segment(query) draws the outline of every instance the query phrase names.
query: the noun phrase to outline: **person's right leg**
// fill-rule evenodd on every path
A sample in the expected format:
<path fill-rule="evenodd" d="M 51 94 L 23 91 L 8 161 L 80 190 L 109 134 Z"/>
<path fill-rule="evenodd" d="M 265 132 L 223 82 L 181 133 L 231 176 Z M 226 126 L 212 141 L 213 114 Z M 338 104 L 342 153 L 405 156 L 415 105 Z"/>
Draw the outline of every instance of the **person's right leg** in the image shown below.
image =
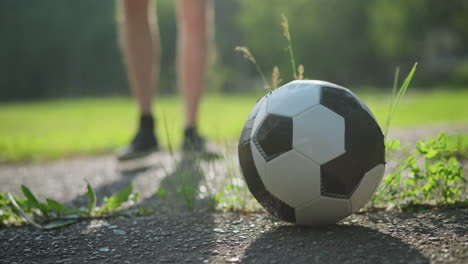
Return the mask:
<path fill-rule="evenodd" d="M 156 22 L 156 14 L 150 0 L 118 0 L 119 29 L 120 41 L 123 56 L 124 54 L 125 63 L 132 92 L 138 103 L 139 111 L 141 115 L 139 129 L 135 137 L 129 145 L 123 148 L 118 151 L 118 158 L 122 160 L 140 157 L 158 149 L 158 144 L 154 132 L 154 123 L 152 115 L 152 107 L 153 91 L 156 80 L 159 74 L 159 61 L 160 57 L 159 38 L 158 30 Z"/>

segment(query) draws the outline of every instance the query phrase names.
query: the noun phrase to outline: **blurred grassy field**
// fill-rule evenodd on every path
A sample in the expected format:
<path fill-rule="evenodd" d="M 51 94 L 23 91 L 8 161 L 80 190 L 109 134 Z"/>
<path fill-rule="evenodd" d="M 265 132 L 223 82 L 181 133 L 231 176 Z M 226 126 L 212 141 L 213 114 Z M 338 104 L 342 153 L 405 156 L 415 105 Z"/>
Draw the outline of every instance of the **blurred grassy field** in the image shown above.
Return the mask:
<path fill-rule="evenodd" d="M 0 161 L 7 162 L 54 159 L 73 155 L 108 152 L 128 142 L 135 130 L 137 113 L 133 100 L 129 98 L 58 100 L 22 103 L 0 103 Z M 397 127 L 431 123 L 468 123 L 468 91 L 447 91 L 440 90 L 429 92 L 413 92 L 406 95 L 397 110 L 392 126 Z M 199 128 L 204 135 L 217 142 L 232 142 L 237 140 L 247 115 L 261 94 L 252 95 L 231 95 L 227 96 L 215 95 L 205 96 L 201 108 Z M 162 97 L 155 104 L 158 135 L 164 148 L 168 148 L 168 141 L 176 148 L 180 145 L 183 117 L 181 100 L 177 97 Z M 369 92 L 357 93 L 367 103 L 381 124 L 385 118 L 389 100 L 387 95 Z"/>

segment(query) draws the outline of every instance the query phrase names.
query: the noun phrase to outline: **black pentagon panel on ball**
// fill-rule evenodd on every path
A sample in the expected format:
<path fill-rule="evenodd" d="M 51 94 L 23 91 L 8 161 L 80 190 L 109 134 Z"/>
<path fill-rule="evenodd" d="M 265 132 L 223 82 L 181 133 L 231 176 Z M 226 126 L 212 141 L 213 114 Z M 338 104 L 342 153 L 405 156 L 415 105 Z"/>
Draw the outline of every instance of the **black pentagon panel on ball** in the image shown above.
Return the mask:
<path fill-rule="evenodd" d="M 369 113 L 364 108 L 351 113 L 345 117 L 345 148 L 346 152 L 340 156 L 326 163 L 321 166 L 321 192 L 323 196 L 347 199 L 351 196 L 367 172 L 379 164 L 385 164 L 385 156 L 384 137 L 379 126 Z"/>
<path fill-rule="evenodd" d="M 266 161 L 269 161 L 280 155 L 289 151 L 292 149 L 293 133 L 293 122 L 292 118 L 276 115 L 269 114 L 262 123 L 261 123 L 257 132 L 254 136 L 253 140 L 256 145 Z"/>
<path fill-rule="evenodd" d="M 324 196 L 336 198 L 348 199 L 359 184 L 365 173 L 362 169 L 357 158 L 351 154 L 346 152 L 338 157 L 320 166 L 321 172 L 320 171 L 321 179 L 321 195 Z"/>
<path fill-rule="evenodd" d="M 345 150 L 360 158 L 362 167 L 365 173 L 377 165 L 385 163 L 385 153 L 384 136 L 379 126 L 371 115 L 365 109 L 353 112 L 352 114 L 345 119 Z"/>
<path fill-rule="evenodd" d="M 320 103 L 325 106 L 331 110 L 344 117 L 345 117 L 351 113 L 356 110 L 362 109 L 361 105 L 357 98 L 352 94 L 346 90 L 338 88 L 330 87 L 322 87 Z"/>
<path fill-rule="evenodd" d="M 246 182 L 249 189 L 252 194 L 263 207 L 273 215 L 277 217 L 286 221 L 294 223 L 296 222 L 295 213 L 295 209 L 286 204 L 270 193 L 265 187 L 261 179 L 257 169 L 254 162 L 251 147 L 251 141 L 244 142 L 246 143 L 239 144 L 238 148 L 239 160 L 241 169 Z"/>

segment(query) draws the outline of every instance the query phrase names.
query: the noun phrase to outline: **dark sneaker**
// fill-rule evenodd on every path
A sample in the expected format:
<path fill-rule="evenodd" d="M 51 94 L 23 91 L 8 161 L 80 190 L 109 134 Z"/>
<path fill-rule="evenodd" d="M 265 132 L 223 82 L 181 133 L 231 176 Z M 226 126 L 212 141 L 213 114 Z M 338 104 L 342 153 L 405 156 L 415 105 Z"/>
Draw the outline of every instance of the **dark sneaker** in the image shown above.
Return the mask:
<path fill-rule="evenodd" d="M 139 158 L 146 156 L 150 154 L 159 150 L 158 142 L 154 134 L 154 122 L 152 116 L 148 115 L 143 115 L 140 119 L 140 125 L 139 129 L 137 133 L 133 139 L 130 144 L 116 151 L 117 159 L 121 161 Z"/>
<path fill-rule="evenodd" d="M 199 158 L 205 160 L 219 159 L 221 157 L 215 149 L 215 147 L 211 145 L 209 146 L 204 138 L 198 134 L 196 128 L 188 128 L 184 130 L 184 138 L 182 147 L 183 153 L 185 158 L 191 157 L 192 158 Z"/>
<path fill-rule="evenodd" d="M 205 143 L 205 139 L 199 135 L 195 128 L 188 128 L 184 130 L 184 136 L 182 149 L 186 152 L 188 151 L 191 152 L 204 152 L 206 149 Z"/>

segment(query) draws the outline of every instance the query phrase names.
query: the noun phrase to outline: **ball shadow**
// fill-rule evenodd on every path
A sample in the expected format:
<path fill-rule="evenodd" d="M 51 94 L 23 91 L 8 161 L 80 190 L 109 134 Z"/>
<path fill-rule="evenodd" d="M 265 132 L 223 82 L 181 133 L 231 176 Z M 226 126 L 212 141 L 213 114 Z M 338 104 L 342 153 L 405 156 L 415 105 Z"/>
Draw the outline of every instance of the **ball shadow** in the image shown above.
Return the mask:
<path fill-rule="evenodd" d="M 352 225 L 336 225 L 318 229 L 296 226 L 285 226 L 279 227 L 270 232 L 263 234 L 246 249 L 244 257 L 244 263 L 429 263 L 428 259 L 423 256 L 409 245 L 398 239 L 367 227 Z"/>
<path fill-rule="evenodd" d="M 155 202 L 159 203 L 163 202 L 165 206 L 178 211 L 189 210 L 195 209 L 196 205 L 201 202 L 198 195 L 200 185 L 204 177 L 204 171 L 201 169 L 200 164 L 201 160 L 194 156 L 181 154 L 180 158 L 174 158 L 173 161 L 172 170 L 166 172 L 166 174 L 159 184 L 159 189 L 157 189 L 162 191 L 140 202 L 141 205 L 148 205 Z"/>

